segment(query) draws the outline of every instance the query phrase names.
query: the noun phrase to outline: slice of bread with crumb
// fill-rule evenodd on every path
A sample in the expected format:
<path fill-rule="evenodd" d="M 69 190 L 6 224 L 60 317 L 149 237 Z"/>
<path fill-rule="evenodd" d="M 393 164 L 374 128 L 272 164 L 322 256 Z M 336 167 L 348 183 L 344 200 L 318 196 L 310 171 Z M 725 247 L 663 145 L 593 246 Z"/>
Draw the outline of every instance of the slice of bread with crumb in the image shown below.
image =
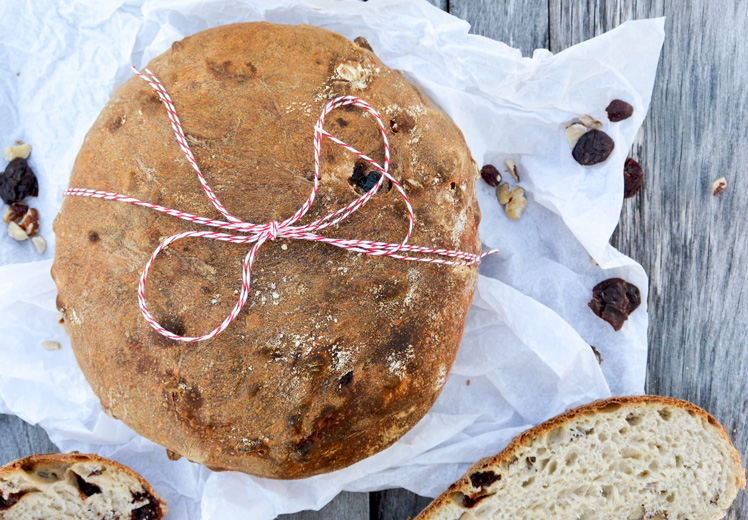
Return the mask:
<path fill-rule="evenodd" d="M 18 460 L 0 468 L 0 520 L 85 520 L 94 519 L 117 520 L 161 520 L 167 512 L 165 503 L 158 497 L 148 482 L 133 470 L 114 461 L 94 455 L 74 454 L 45 454 L 35 455 Z"/>
<path fill-rule="evenodd" d="M 519 435 L 498 455 L 481 460 L 423 511 L 415 520 L 516 520 L 565 519 L 584 520 L 601 519 L 634 520 L 716 520 L 722 518 L 740 489 L 745 489 L 745 472 L 740 459 L 725 430 L 711 415 L 689 402 L 658 396 L 612 397 L 568 411 Z"/>

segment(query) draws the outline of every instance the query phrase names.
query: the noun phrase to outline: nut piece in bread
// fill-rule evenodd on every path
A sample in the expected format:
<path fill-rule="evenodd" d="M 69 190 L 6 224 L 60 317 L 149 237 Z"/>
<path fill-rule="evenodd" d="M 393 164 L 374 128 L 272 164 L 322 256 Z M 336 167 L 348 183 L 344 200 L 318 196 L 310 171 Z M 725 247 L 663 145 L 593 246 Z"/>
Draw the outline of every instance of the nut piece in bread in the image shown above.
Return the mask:
<path fill-rule="evenodd" d="M 145 479 L 131 469 L 116 462 L 96 455 L 51 453 L 35 455 L 12 462 L 0 469 L 0 520 L 48 520 L 52 519 L 85 520 L 104 518 L 110 520 L 161 520 L 167 512 L 166 506 Z"/>
<path fill-rule="evenodd" d="M 136 205 L 66 196 L 55 227 L 57 242 L 53 272 L 58 288 L 58 300 L 78 362 L 106 412 L 170 451 L 216 470 L 235 470 L 272 478 L 301 478 L 346 467 L 391 445 L 420 420 L 438 397 L 454 360 L 478 276 L 476 267 L 453 267 L 361 255 L 323 244 L 279 238 L 260 247 L 253 266 L 249 299 L 235 321 L 214 340 L 181 344 L 158 335 L 144 320 L 136 302 L 139 274 L 161 238 L 201 227 Z M 479 253 L 479 210 L 475 194 L 475 166 L 459 128 L 399 72 L 388 68 L 372 52 L 335 33 L 317 27 L 249 23 L 217 27 L 184 39 L 147 65 L 168 89 L 198 165 L 224 206 L 241 220 L 260 224 L 292 216 L 308 198 L 313 185 L 313 126 L 327 102 L 346 93 L 366 99 L 384 119 L 392 154 L 391 174 L 404 185 L 416 217 L 410 244 Z M 201 216 L 218 217 L 176 141 L 158 94 L 135 76 L 117 90 L 87 135 L 71 174 L 71 186 L 112 191 Z M 165 328 L 181 335 L 199 336 L 215 328 L 234 307 L 241 282 L 241 261 L 250 246 L 193 239 L 172 243 L 152 267 L 146 294 L 150 311 Z M 362 208 L 340 224 L 320 232 L 326 236 L 400 243 L 408 230 L 407 210 L 396 189 L 385 186 Z M 343 207 L 364 193 L 351 177 L 372 171 L 352 153 L 326 140 L 322 143 L 319 193 L 303 225 Z M 347 107 L 329 113 L 324 129 L 381 163 L 385 149 L 376 122 L 359 108 Z"/>
<path fill-rule="evenodd" d="M 686 401 L 657 396 L 612 397 L 568 411 L 519 435 L 498 455 L 481 460 L 422 512 L 415 520 L 538 520 L 542 519 L 569 520 L 617 519 L 626 520 L 716 520 L 721 518 L 740 490 L 745 488 L 745 470 L 724 428 L 707 412 Z"/>

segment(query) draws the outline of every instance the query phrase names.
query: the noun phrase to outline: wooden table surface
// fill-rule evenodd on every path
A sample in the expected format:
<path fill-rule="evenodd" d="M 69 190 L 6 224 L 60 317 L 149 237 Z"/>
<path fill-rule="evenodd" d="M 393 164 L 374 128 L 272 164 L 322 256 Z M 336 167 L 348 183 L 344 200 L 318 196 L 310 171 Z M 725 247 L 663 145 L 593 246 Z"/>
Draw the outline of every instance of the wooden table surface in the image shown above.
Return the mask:
<path fill-rule="evenodd" d="M 725 426 L 745 461 L 748 455 L 748 431 L 745 426 L 748 413 L 748 352 L 748 229 L 746 213 L 748 206 L 748 43 L 744 30 L 748 25 L 748 2 L 733 0 L 694 0 L 687 2 L 620 0 L 430 0 L 443 9 L 471 23 L 473 32 L 507 42 L 529 56 L 534 48 L 549 48 L 554 53 L 618 26 L 626 20 L 666 16 L 666 36 L 650 111 L 632 153 L 641 163 L 646 174 L 642 191 L 633 199 L 626 200 L 613 245 L 642 264 L 650 277 L 649 309 L 650 319 L 646 392 L 688 399 L 707 409 Z M 367 494 L 343 493 L 321 511 L 282 516 L 283 520 L 403 520 L 418 513 L 430 501 L 401 489 Z M 41 429 L 27 425 L 15 417 L 0 415 L 0 464 L 26 455 L 55 449 Z M 742 492 L 728 514 L 728 519 L 748 519 L 748 492 Z M 727 191 L 715 197 L 711 195 L 710 184 L 719 177 L 727 178 Z"/>

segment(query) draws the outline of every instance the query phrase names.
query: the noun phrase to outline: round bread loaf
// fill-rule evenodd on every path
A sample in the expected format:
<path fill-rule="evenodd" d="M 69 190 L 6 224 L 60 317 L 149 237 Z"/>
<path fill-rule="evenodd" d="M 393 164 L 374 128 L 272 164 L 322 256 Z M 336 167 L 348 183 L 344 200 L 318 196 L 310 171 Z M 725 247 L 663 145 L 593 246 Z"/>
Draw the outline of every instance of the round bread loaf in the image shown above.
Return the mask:
<path fill-rule="evenodd" d="M 301 478 L 346 467 L 391 445 L 421 419 L 439 395 L 454 360 L 477 279 L 476 267 L 451 267 L 356 254 L 321 243 L 279 239 L 262 245 L 254 262 L 249 300 L 235 321 L 217 338 L 197 343 L 179 343 L 157 334 L 142 317 L 137 302 L 137 282 L 146 261 L 162 238 L 188 230 L 210 230 L 145 208 L 112 201 L 66 197 L 55 225 L 57 244 L 53 274 L 59 291 L 58 302 L 79 364 L 106 412 L 146 437 L 183 456 L 217 470 L 235 470 L 272 478 Z M 262 223 L 289 218 L 309 196 L 313 177 L 313 126 L 327 101 L 348 93 L 364 98 L 383 116 L 392 150 L 391 172 L 409 194 L 416 218 L 411 244 L 479 253 L 479 213 L 474 184 L 477 170 L 459 128 L 398 71 L 388 69 L 361 39 L 357 45 L 338 34 L 316 27 L 250 23 L 218 27 L 184 39 L 149 64 L 171 95 L 199 166 L 224 207 L 245 222 Z M 87 135 L 72 172 L 71 187 L 112 191 L 205 217 L 222 217 L 211 205 L 177 143 L 160 100 L 143 80 L 133 77 L 115 92 Z M 199 336 L 215 328 L 233 308 L 241 282 L 241 262 L 249 246 L 189 238 L 169 246 L 155 263 L 148 280 L 148 308 L 163 326 L 180 335 Z M 347 151 L 326 140 L 322 143 L 320 188 L 317 199 L 301 225 L 346 205 L 364 192 L 355 181 L 372 168 Z M 396 190 L 385 185 L 364 208 L 322 235 L 399 243 L 408 229 L 406 207 Z M 350 106 L 330 113 L 324 129 L 381 162 L 384 143 L 372 116 Z"/>

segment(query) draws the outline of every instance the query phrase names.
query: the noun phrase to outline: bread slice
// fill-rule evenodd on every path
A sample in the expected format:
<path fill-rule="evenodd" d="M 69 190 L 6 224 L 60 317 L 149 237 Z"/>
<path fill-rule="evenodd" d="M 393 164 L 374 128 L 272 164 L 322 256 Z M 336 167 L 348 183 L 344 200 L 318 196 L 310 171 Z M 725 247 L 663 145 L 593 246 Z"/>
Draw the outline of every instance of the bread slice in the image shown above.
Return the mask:
<path fill-rule="evenodd" d="M 519 435 L 498 455 L 481 460 L 423 511 L 415 520 L 538 520 L 542 519 L 691 520 L 720 519 L 734 500 L 739 489 L 745 489 L 745 472 L 738 453 L 732 445 L 724 428 L 707 412 L 686 401 L 657 396 L 612 397 L 568 411 Z"/>
<path fill-rule="evenodd" d="M 94 519 L 117 520 L 161 520 L 167 512 L 165 503 L 158 497 L 146 480 L 129 468 L 111 460 L 94 455 L 72 454 L 45 454 L 35 455 L 18 460 L 0 468 L 0 520 L 85 520 Z"/>

